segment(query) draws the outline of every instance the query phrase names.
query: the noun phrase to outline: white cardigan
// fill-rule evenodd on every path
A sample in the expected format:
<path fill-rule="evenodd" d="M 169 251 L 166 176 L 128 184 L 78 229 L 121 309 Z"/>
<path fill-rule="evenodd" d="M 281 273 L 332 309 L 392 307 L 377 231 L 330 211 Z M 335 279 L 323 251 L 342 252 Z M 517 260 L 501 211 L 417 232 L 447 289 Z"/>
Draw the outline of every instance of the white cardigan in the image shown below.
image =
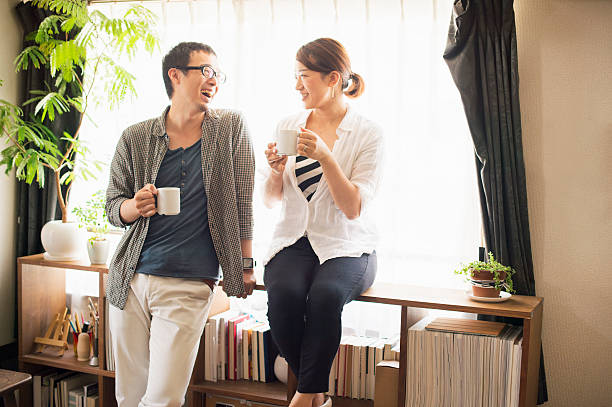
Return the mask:
<path fill-rule="evenodd" d="M 275 229 L 269 250 L 264 261 L 265 266 L 278 252 L 294 243 L 307 233 L 309 241 L 321 264 L 327 260 L 338 257 L 358 257 L 365 253 L 373 253 L 378 239 L 375 222 L 369 210 L 370 203 L 376 194 L 383 165 L 383 140 L 381 128 L 356 112 L 349 106 L 346 114 L 337 130 L 338 139 L 334 145 L 332 153 L 343 172 L 352 183 L 359 188 L 361 196 L 361 215 L 353 220 L 349 220 L 343 212 L 335 205 L 324 175 L 320 180 L 316 191 L 308 203 L 298 186 L 295 174 L 295 156 L 289 156 L 283 175 L 283 193 L 280 219 Z M 279 123 L 276 130 L 283 129 L 298 129 L 305 126 L 311 109 L 287 117 Z"/>

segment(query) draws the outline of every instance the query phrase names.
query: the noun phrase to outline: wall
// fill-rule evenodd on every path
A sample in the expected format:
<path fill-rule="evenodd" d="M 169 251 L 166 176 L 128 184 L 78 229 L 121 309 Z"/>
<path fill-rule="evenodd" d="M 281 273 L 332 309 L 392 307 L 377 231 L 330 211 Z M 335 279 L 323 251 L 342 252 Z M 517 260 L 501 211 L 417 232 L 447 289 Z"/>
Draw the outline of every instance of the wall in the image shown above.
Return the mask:
<path fill-rule="evenodd" d="M 16 264 L 15 257 L 16 197 L 16 182 L 13 174 L 6 175 L 3 167 L 0 173 L 0 194 L 1 198 L 0 213 L 0 228 L 2 235 L 0 242 L 0 347 L 16 340 L 16 333 L 14 329 L 15 313 L 15 286 L 16 282 L 15 275 Z M 0 53 L 2 60 L 0 67 L 0 77 L 3 81 L 3 85 L 0 89 L 0 98 L 13 103 L 17 102 L 19 89 L 12 62 L 20 50 L 22 41 L 22 31 L 17 17 L 13 9 L 18 0 L 0 1 L 0 27 L 2 27 L 2 41 L 0 41 Z M 4 148 L 4 144 L 1 144 L 0 149 Z"/>
<path fill-rule="evenodd" d="M 543 344 L 548 379 L 549 401 L 545 406 L 612 406 L 612 391 L 610 387 L 610 370 L 612 366 L 612 286 L 611 282 L 612 250 L 612 14 L 612 2 L 608 0 L 516 0 L 515 5 L 524 150 L 526 164 L 530 222 L 537 295 L 544 297 Z"/>

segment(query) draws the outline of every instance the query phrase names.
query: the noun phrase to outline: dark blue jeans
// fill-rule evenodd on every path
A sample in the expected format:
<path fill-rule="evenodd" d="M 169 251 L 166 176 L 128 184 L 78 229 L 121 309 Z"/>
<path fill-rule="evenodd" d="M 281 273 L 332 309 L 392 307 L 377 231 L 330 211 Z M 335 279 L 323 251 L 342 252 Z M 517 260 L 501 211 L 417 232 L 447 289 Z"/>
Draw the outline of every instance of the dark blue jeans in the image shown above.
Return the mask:
<path fill-rule="evenodd" d="M 345 257 L 330 259 L 321 265 L 307 238 L 303 237 L 294 244 L 282 250 L 266 265 L 264 278 L 268 299 L 268 315 L 272 336 L 282 355 L 297 378 L 298 382 L 297 390 L 302 393 L 321 393 L 327 391 L 330 369 L 340 343 L 342 327 L 341 318 L 343 307 L 372 285 L 376 272 L 376 253 L 364 254 L 360 257 Z"/>

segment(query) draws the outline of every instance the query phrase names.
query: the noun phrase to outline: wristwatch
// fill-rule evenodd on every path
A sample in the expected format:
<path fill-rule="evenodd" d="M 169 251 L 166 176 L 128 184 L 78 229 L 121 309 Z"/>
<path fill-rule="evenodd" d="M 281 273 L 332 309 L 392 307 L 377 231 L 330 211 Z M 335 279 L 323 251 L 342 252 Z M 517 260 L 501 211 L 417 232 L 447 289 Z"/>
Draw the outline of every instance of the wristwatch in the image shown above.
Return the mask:
<path fill-rule="evenodd" d="M 243 257 L 242 260 L 243 270 L 246 269 L 252 269 L 256 266 L 256 262 L 254 258 L 250 257 Z"/>

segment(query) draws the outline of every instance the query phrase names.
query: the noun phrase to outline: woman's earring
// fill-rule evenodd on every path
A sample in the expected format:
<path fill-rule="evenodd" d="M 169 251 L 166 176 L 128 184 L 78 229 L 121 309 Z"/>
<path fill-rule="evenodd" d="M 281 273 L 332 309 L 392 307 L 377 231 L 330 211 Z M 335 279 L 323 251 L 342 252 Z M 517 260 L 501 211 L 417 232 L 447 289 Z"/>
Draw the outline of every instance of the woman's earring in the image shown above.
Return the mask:
<path fill-rule="evenodd" d="M 335 98 L 335 87 L 332 87 L 332 93 L 331 97 L 334 98 Z"/>

